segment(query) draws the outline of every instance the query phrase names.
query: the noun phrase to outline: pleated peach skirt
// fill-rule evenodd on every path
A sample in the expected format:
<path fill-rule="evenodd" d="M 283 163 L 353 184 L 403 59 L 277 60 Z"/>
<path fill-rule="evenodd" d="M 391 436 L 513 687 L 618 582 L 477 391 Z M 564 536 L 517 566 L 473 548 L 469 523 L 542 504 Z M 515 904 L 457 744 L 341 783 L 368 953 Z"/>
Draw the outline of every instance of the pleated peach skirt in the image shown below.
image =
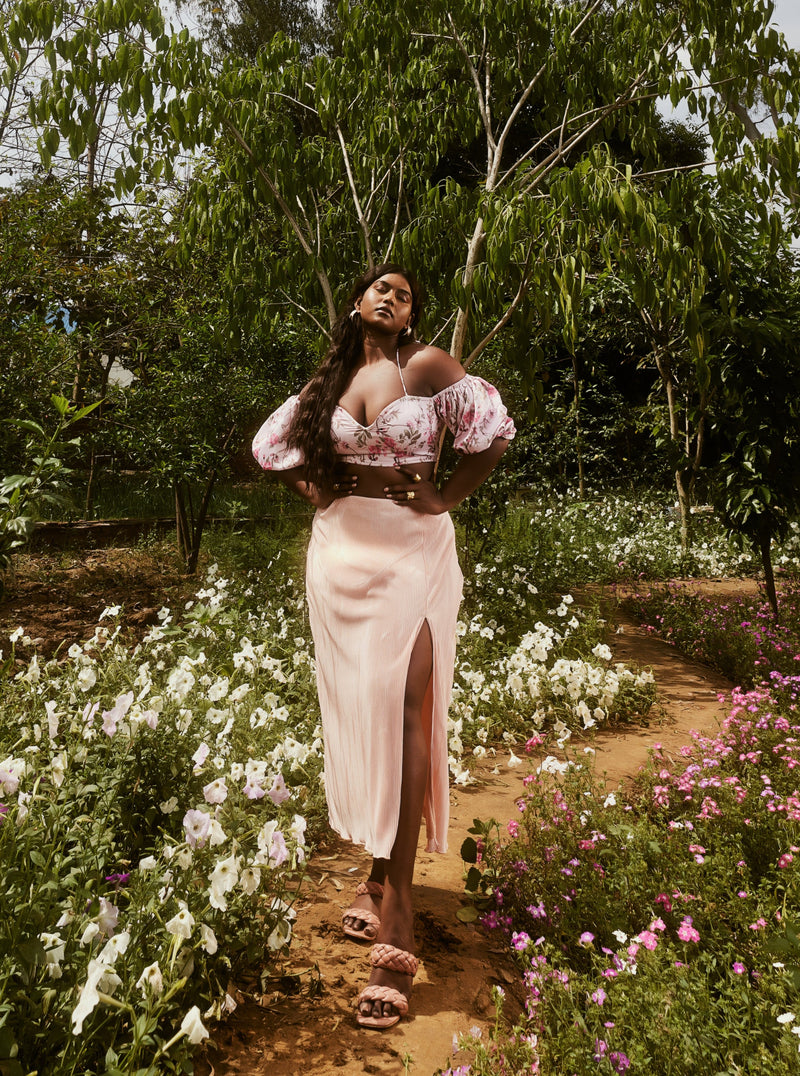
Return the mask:
<path fill-rule="evenodd" d="M 433 670 L 422 717 L 429 741 L 430 763 L 424 809 L 428 851 L 446 852 L 449 803 L 447 724 L 455 656 L 455 631 L 463 580 L 456 553 L 453 525 L 449 515 L 427 516 L 388 501 L 351 496 L 315 513 L 307 559 L 306 581 L 325 745 L 325 788 L 331 826 L 344 838 L 361 845 L 376 858 L 389 858 L 396 838 L 400 806 L 404 692 L 411 651 L 426 620 L 433 640 Z"/>

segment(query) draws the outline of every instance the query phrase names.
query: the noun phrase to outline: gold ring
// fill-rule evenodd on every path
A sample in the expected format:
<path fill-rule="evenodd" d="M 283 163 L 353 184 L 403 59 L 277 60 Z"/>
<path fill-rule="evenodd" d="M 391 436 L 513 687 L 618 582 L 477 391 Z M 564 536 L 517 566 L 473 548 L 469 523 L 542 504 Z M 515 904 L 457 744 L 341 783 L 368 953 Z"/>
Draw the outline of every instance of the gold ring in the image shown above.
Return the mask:
<path fill-rule="evenodd" d="M 413 480 L 415 483 L 421 481 L 421 475 L 417 473 L 416 472 L 413 476 Z"/>
<path fill-rule="evenodd" d="M 413 491 L 408 491 L 406 494 L 406 499 L 410 501 L 410 500 L 414 500 L 415 496 L 415 492 Z"/>
<path fill-rule="evenodd" d="M 338 483 L 334 483 L 333 486 L 333 490 L 335 491 L 339 491 L 340 489 L 340 484 Z"/>

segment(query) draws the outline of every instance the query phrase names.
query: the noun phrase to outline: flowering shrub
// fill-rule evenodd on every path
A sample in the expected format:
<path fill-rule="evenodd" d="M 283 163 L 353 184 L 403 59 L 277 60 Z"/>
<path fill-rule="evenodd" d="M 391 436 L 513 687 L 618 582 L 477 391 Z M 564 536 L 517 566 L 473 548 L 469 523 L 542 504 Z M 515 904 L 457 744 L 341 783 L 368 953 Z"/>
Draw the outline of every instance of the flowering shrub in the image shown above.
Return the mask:
<path fill-rule="evenodd" d="M 694 516 L 694 540 L 686 556 L 681 549 L 679 516 L 667 497 L 630 498 L 598 491 L 580 500 L 574 492 L 550 497 L 540 502 L 518 505 L 503 526 L 496 527 L 498 547 L 515 547 L 525 551 L 525 561 L 534 577 L 550 581 L 556 587 L 566 589 L 585 582 L 606 582 L 639 578 L 656 579 L 697 576 L 740 576 L 754 571 L 755 563 L 751 553 L 739 549 L 727 539 L 713 513 L 699 513 Z M 800 532 L 795 531 L 777 556 L 775 563 L 800 565 Z"/>
<path fill-rule="evenodd" d="M 506 578 L 506 587 L 499 586 L 512 608 L 520 612 L 503 620 L 486 619 L 481 610 L 456 626 L 460 641 L 449 720 L 450 770 L 457 785 L 470 781 L 468 746 L 472 745 L 471 756 L 481 758 L 487 754 L 486 744 L 501 737 L 510 745 L 527 741 L 536 730 L 552 732 L 562 745 L 576 732 L 587 732 L 602 722 L 617 723 L 646 716 L 655 699 L 655 686 L 649 670 L 633 671 L 621 663 L 613 663 L 610 648 L 602 641 L 605 624 L 593 610 L 577 611 L 572 595 L 563 595 L 550 607 L 532 584 L 525 569 L 514 562 L 503 575 L 500 557 L 491 565 L 476 564 L 474 591 L 486 588 L 488 579 Z M 529 626 L 533 622 L 533 628 L 520 634 L 520 625 Z M 512 765 L 522 762 L 512 755 Z"/>
<path fill-rule="evenodd" d="M 130 651 L 118 642 L 117 609 L 107 610 L 92 638 L 60 659 L 42 663 L 36 657 L 3 688 L 6 719 L 0 732 L 0 999 L 0 1065 L 11 1074 L 25 1071 L 158 1073 L 181 1070 L 181 1049 L 208 1036 L 203 1022 L 224 1006 L 229 977 L 243 963 L 270 962 L 286 947 L 292 933 L 292 900 L 306 851 L 306 809 L 315 809 L 321 766 L 321 738 L 308 699 L 314 688 L 306 640 L 290 634 L 298 599 L 290 580 L 251 613 L 231 600 L 227 582 L 214 573 L 177 624 L 167 608 L 139 645 Z"/>
<path fill-rule="evenodd" d="M 800 676 L 800 589 L 795 581 L 787 581 L 779 590 L 780 624 L 775 624 L 768 603 L 764 600 L 747 597 L 732 597 L 715 602 L 685 584 L 654 587 L 626 597 L 625 604 L 651 631 L 656 632 L 687 655 L 717 668 L 729 679 L 741 687 L 750 688 L 771 672 L 789 676 Z"/>
<path fill-rule="evenodd" d="M 92 638 L 48 662 L 33 654 L 19 672 L 16 646 L 27 641 L 22 627 L 11 635 L 11 655 L 1 656 L 6 719 L 0 730 L 0 1066 L 12 1076 L 29 1071 L 144 1073 L 182 1071 L 187 1051 L 207 1036 L 211 1020 L 230 1004 L 226 986 L 243 966 L 258 967 L 283 958 L 292 933 L 292 904 L 309 844 L 326 832 L 322 743 L 305 603 L 291 548 L 263 570 L 234 585 L 213 566 L 206 584 L 179 614 L 165 608 L 140 643 L 132 648 L 120 641 L 124 610 L 107 608 Z M 459 624 L 460 646 L 450 733 L 450 765 L 455 781 L 471 781 L 470 761 L 491 752 L 502 734 L 510 745 L 530 738 L 531 725 L 556 728 L 561 739 L 600 720 L 623 720 L 653 701 L 649 677 L 612 664 L 596 614 L 576 612 L 570 595 L 548 603 L 520 566 L 508 573 L 502 622 L 479 610 Z M 475 576 L 495 579 L 502 566 L 494 561 Z"/>
<path fill-rule="evenodd" d="M 634 794 L 607 793 L 580 762 L 549 759 L 531 776 L 503 843 L 478 826 L 470 878 L 477 890 L 479 873 L 491 903 L 484 915 L 485 926 L 503 933 L 520 961 L 525 987 L 527 1016 L 511 1030 L 495 1029 L 491 1048 L 468 1037 L 459 1046 L 472 1052 L 472 1073 L 621 1073 L 730 1072 L 787 1074 L 797 1072 L 800 1022 L 796 1000 L 800 982 L 800 946 L 797 918 L 800 901 L 800 723 L 793 698 L 776 679 L 776 691 L 734 692 L 731 711 L 719 737 L 698 737 L 683 750 L 685 765 L 667 769 L 656 748 L 650 770 Z M 509 1060 L 536 1038 L 535 1056 L 514 1068 Z"/>

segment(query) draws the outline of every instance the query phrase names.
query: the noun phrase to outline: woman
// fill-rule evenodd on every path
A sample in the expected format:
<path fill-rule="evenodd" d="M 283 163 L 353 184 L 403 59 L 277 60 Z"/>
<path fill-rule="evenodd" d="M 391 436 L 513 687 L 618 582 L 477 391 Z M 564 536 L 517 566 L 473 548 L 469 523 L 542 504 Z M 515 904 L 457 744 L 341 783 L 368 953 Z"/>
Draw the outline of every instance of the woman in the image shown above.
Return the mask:
<path fill-rule="evenodd" d="M 406 1013 L 415 967 L 411 888 L 422 813 L 426 815 L 427 850 L 445 852 L 449 799 L 446 727 L 455 653 L 455 628 L 462 583 L 449 511 L 475 490 L 496 465 L 515 431 L 496 390 L 479 378 L 468 376 L 452 355 L 414 340 L 414 329 L 421 315 L 421 293 L 412 275 L 400 266 L 387 263 L 369 271 L 355 284 L 349 302 L 332 330 L 330 350 L 310 383 L 266 420 L 252 444 L 257 461 L 316 509 L 307 559 L 307 590 L 325 742 L 325 782 L 331 825 L 344 838 L 363 845 L 373 858 L 369 881 L 358 886 L 355 903 L 343 916 L 345 934 L 378 942 L 371 952 L 372 974 L 359 1000 L 357 1021 L 364 1027 L 390 1028 Z M 439 488 L 432 482 L 440 435 L 445 423 L 453 432 L 461 459 L 451 475 Z"/>

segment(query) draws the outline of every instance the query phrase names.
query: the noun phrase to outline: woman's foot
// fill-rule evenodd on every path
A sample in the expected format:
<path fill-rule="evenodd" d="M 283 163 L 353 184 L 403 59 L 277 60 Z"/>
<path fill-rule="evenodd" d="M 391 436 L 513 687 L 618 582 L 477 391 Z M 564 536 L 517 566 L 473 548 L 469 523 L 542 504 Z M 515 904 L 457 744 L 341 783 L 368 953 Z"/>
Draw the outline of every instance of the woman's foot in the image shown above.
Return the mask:
<path fill-rule="evenodd" d="M 414 948 L 413 913 L 409 895 L 401 899 L 388 883 L 383 908 L 383 919 L 379 941 L 371 950 L 370 958 L 372 969 L 368 985 L 359 997 L 357 1021 L 361 1026 L 383 1028 L 392 1027 L 408 1010 L 408 1000 L 411 993 L 413 978 L 417 970 L 417 961 L 413 954 Z"/>
<path fill-rule="evenodd" d="M 371 952 L 372 973 L 368 985 L 359 997 L 357 1021 L 360 1026 L 381 1029 L 386 1029 L 396 1025 L 407 1012 L 413 979 L 418 967 L 417 960 L 411 952 L 383 943 L 374 946 Z"/>
<path fill-rule="evenodd" d="M 347 936 L 361 940 L 373 941 L 377 938 L 381 923 L 380 912 L 383 894 L 383 886 L 377 882 L 369 880 L 358 885 L 352 906 L 343 913 L 343 930 Z"/>

